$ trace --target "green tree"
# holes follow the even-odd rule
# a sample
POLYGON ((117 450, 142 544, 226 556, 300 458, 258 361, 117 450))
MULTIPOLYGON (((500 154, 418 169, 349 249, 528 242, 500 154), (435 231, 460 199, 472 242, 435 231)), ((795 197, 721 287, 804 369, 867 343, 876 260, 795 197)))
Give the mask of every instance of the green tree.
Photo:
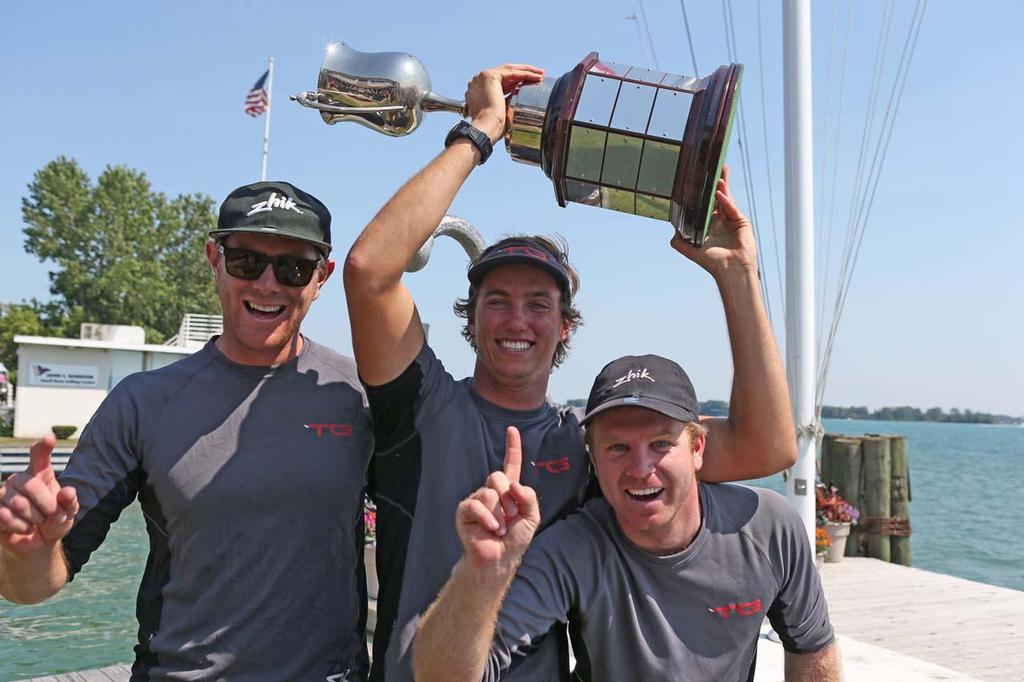
POLYGON ((12 383, 16 383, 18 362, 17 347, 13 338, 20 335, 35 336, 78 337, 79 326, 83 319, 83 312, 79 307, 66 311, 60 306, 54 303, 43 304, 33 299, 31 302, 0 304, 0 360, 8 369, 12 383))
POLYGON ((15 383, 17 379, 17 347, 13 340, 15 335, 41 335, 45 333, 45 326, 35 309, 29 304, 0 304, 0 363, 4 364, 10 374, 11 382, 15 383))
POLYGON ((51 311, 69 327, 75 327, 75 320, 143 326, 148 342, 161 342, 176 332, 184 313, 218 313, 220 308, 202 249, 208 232, 216 223, 213 198, 199 194, 181 195, 171 199, 162 193, 153 191, 144 173, 124 166, 107 166, 94 183, 72 158, 58 157, 36 173, 22 202, 26 251, 57 265, 58 269, 50 273, 51 291, 56 297, 51 311))

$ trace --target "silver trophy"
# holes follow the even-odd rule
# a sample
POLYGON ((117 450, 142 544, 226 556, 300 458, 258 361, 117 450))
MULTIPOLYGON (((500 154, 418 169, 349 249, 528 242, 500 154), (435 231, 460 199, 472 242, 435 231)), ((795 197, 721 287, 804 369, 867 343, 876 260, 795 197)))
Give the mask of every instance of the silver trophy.
POLYGON ((300 93, 289 98, 304 106, 317 109, 325 122, 332 125, 341 121, 353 121, 389 136, 398 137, 409 134, 418 127, 425 112, 436 111, 447 111, 466 116, 465 103, 432 93, 429 74, 421 62, 413 55, 399 52, 367 53, 358 51, 341 42, 329 44, 318 78, 317 91, 300 93))
MULTIPOLYGON (((546 77, 537 83, 524 84, 511 94, 505 134, 506 149, 515 161, 540 167, 552 182, 558 204, 581 203, 671 222, 683 237, 695 245, 702 244, 709 230, 717 186, 728 145, 743 67, 739 64, 723 65, 705 78, 688 77, 604 61, 593 51, 570 71, 557 78, 546 77)), ((426 111, 449 111, 465 116, 465 103, 432 93, 428 72, 419 60, 406 53, 362 53, 340 42, 329 46, 319 74, 317 90, 292 96, 302 105, 319 110, 324 122, 353 121, 391 136, 404 136, 418 127, 426 111)))

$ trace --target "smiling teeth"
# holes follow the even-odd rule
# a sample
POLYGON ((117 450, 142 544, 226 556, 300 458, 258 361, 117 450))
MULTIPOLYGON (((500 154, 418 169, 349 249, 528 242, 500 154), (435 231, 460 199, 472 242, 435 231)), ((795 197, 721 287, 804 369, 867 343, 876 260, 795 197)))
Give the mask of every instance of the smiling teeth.
POLYGON ((284 306, 264 306, 250 302, 249 306, 253 309, 260 312, 271 313, 277 313, 283 310, 284 306))
POLYGON ((526 341, 501 341, 500 344, 504 349, 514 351, 523 351, 528 350, 531 344, 526 341))
POLYGON ((639 496, 646 496, 661 492, 664 488, 646 488, 642 489, 627 489, 627 491, 630 495, 639 496))

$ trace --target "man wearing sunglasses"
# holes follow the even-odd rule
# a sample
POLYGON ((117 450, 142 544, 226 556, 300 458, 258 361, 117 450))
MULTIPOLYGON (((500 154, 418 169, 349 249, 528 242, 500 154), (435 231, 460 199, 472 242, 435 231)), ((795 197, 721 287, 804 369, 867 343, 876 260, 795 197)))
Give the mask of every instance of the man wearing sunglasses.
POLYGON ((330 214, 319 200, 286 182, 268 182, 243 186, 227 196, 206 249, 223 312, 224 333, 191 356, 166 367, 129 376, 113 388, 85 430, 59 482, 50 467, 51 436, 33 446, 30 468, 0 486, 0 594, 13 601, 32 604, 52 596, 77 574, 125 507, 139 497, 151 545, 137 600, 139 635, 132 679, 364 680, 368 665, 364 635, 366 608, 362 574, 361 493, 372 448, 372 428, 353 362, 300 335, 300 324, 332 272, 330 214))

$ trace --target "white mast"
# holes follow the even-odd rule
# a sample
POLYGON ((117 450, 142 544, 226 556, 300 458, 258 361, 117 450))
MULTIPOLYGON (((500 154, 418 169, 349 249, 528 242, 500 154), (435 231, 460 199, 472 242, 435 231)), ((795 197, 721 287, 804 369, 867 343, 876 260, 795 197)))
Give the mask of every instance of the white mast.
POLYGON ((267 95, 267 107, 265 119, 265 128, 262 152, 262 158, 261 181, 266 181, 267 172, 267 164, 269 145, 269 137, 272 96, 273 67, 274 59, 270 57, 269 62, 267 83, 266 87, 267 95))
POLYGON ((812 120, 810 0, 783 0, 784 101, 786 197, 786 340, 787 370, 797 432, 798 459, 787 482, 787 495, 804 522, 810 544, 814 547, 816 458, 817 430, 814 407, 815 357, 814 293, 812 120))

